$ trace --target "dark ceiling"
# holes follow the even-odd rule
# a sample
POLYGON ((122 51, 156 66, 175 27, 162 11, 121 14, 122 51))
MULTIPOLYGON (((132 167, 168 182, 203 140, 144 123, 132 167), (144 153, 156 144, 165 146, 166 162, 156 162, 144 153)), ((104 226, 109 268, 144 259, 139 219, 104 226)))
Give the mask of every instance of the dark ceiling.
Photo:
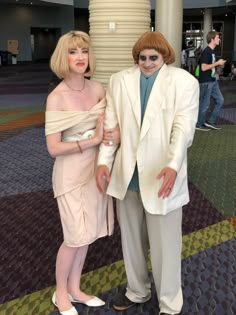
MULTIPOLYGON (((52 3, 38 0, 0 0, 0 4, 7 5, 7 4, 22 5, 45 6, 57 6, 61 4, 52 3)), ((212 12, 213 16, 223 16, 227 15, 228 16, 232 16, 236 14, 236 0, 230 1, 230 5, 228 5, 221 7, 212 8, 212 12)), ((184 16, 196 16, 203 15, 204 9, 204 8, 200 9, 184 9, 184 16)), ((77 3, 80 1, 76 1, 77 3)))
POLYGON ((61 4, 58 4, 47 2, 42 1, 38 0, 0 0, 0 4, 5 4, 3 5, 7 4, 22 5, 27 5, 44 6, 56 6, 61 4))

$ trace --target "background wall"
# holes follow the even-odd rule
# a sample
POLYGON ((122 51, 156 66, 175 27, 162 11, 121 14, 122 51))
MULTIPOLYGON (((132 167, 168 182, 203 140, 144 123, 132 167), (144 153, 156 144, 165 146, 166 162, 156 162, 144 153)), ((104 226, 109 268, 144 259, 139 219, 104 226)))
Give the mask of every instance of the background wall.
MULTIPOLYGON (((222 57, 230 62, 232 61, 236 61, 233 57, 234 43, 235 34, 234 33, 234 29, 235 17, 228 17, 224 19, 224 32, 223 43, 223 55, 222 57)), ((219 17, 218 19, 220 19, 219 17)))
MULTIPOLYGON (((0 51, 7 51, 7 40, 18 40, 19 44, 19 54, 17 57, 17 62, 37 62, 42 60, 49 59, 51 54, 55 47, 57 41, 61 34, 73 29, 77 29, 89 32, 89 13, 86 7, 88 0, 79 0, 76 7, 65 5, 43 6, 5 5, 0 5, 0 51)), ((223 57, 231 61, 232 59, 232 53, 234 48, 235 12, 232 12, 231 16, 213 16, 213 21, 216 20, 224 21, 224 30, 223 57)), ((203 15, 200 15, 199 9, 199 16, 189 15, 189 11, 193 12, 193 9, 188 9, 188 1, 184 0, 184 21, 203 21, 203 15)), ((154 15, 152 9, 152 22, 154 23, 153 19, 154 15)), ((156 0, 151 0, 153 6, 156 0)), ((198 0, 198 5, 201 4, 198 0)))
POLYGON ((55 47, 55 43, 60 35, 70 30, 74 29, 74 7, 64 5, 51 7, 14 5, 0 5, 0 51, 7 51, 7 40, 18 40, 19 46, 19 54, 16 59, 19 61, 32 61, 34 57, 37 60, 48 58, 55 47), (43 41, 45 45, 38 45, 43 41), (31 42, 34 38, 34 43, 31 42))
POLYGON ((89 31, 89 12, 87 8, 76 8, 74 9, 75 19, 75 24, 74 28, 77 30, 81 30, 88 33, 89 31))

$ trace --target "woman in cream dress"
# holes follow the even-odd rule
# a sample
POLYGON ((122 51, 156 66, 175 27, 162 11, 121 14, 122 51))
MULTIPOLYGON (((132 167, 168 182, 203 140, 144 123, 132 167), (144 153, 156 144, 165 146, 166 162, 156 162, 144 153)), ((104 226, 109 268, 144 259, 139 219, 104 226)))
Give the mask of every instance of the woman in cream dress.
POLYGON ((99 144, 102 142, 108 145, 119 142, 119 130, 111 130, 103 132, 104 110, 106 105, 104 89, 100 83, 84 78, 93 74, 95 67, 95 62, 89 36, 85 33, 78 31, 71 31, 60 38, 51 59, 50 65, 52 70, 63 81, 48 95, 46 109, 46 138, 48 150, 51 156, 56 158, 53 170, 53 185, 54 195, 57 200, 63 229, 64 241, 58 251, 56 265, 56 291, 53 295, 52 301, 58 308, 62 315, 79 315, 72 303, 81 303, 91 306, 101 306, 106 303, 94 296, 89 296, 80 290, 80 279, 89 244, 99 238, 111 234, 113 230, 113 216, 112 201, 106 196, 100 194, 96 186, 95 177, 96 164, 99 144))

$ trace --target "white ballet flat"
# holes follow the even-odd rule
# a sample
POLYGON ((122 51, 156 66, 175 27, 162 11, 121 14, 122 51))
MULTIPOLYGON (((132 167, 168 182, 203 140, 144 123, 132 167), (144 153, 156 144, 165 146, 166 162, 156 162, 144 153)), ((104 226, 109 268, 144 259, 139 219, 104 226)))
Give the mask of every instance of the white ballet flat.
POLYGON ((90 307, 95 307, 104 306, 105 304, 106 303, 102 300, 95 296, 88 301, 87 302, 78 300, 75 300, 69 293, 69 298, 72 303, 80 303, 90 307))
MULTIPOLYGON (((74 308, 76 307, 72 307, 72 308, 66 311, 60 312, 61 315, 79 315, 76 309, 74 308)), ((56 293, 55 291, 52 297, 52 303, 57 307, 58 307, 56 303, 56 293)))
POLYGON ((60 312, 61 315, 79 315, 76 309, 74 308, 76 307, 72 307, 72 308, 66 311, 60 312))

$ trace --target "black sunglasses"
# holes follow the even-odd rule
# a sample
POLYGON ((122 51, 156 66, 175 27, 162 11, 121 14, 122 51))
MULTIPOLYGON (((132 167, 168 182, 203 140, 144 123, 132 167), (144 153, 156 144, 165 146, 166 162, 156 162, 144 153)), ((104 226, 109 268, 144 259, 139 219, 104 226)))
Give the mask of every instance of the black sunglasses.
POLYGON ((158 60, 159 56, 157 55, 143 56, 145 55, 139 55, 139 59, 142 61, 146 61, 147 59, 147 57, 150 61, 154 61, 158 60))

